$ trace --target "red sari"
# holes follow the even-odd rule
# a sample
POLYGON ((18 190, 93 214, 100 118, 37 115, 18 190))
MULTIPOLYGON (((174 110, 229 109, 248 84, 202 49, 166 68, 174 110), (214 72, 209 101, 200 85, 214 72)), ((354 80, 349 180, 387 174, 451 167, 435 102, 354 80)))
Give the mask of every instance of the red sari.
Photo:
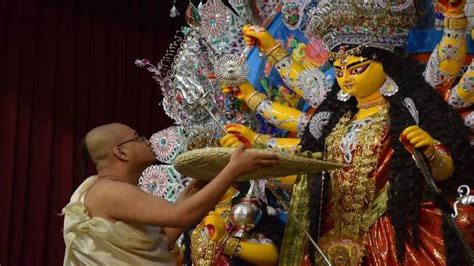
MULTIPOLYGON (((334 258, 330 261, 335 265, 397 265, 395 232, 389 217, 386 213, 386 203, 390 163, 393 153, 388 134, 389 125, 387 113, 383 113, 360 125, 356 122, 343 118, 326 140, 328 159, 342 161, 353 164, 349 167, 333 171, 331 175, 331 191, 329 203, 325 206, 322 237, 318 243, 326 254, 334 258), (355 138, 350 134, 351 128, 360 129, 355 138), (347 260, 343 256, 356 257, 358 253, 363 257, 352 260, 347 260)), ((442 227, 442 213, 432 202, 423 202, 420 211, 420 218, 418 222, 420 240, 418 249, 411 244, 411 230, 408 228, 408 239, 405 245, 405 265, 445 265, 445 257, 442 227)), ((463 206, 460 210, 460 215, 456 218, 456 222, 471 246, 474 246, 474 208, 463 206)), ((437 145, 436 149, 445 150, 442 145, 437 145)))

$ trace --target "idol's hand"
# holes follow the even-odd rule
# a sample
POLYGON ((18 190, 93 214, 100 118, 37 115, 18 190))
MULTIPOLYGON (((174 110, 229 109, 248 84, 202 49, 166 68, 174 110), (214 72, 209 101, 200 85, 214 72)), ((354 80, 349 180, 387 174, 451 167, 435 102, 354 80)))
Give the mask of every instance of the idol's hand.
POLYGON ((252 46, 257 45, 260 51, 262 52, 266 52, 277 44, 276 40, 270 35, 266 29, 259 26, 251 25, 248 24, 243 26, 242 31, 244 39, 244 40, 248 46, 252 46))
POLYGON ((226 94, 231 94, 235 96, 237 98, 242 101, 244 101, 249 98, 251 94, 255 92, 255 91, 254 87, 248 82, 246 82, 236 87, 230 87, 224 86, 221 88, 223 93, 226 94))
POLYGON ((427 158, 432 157, 435 151, 434 149, 435 143, 434 139, 425 131, 418 126, 410 126, 405 129, 400 136, 400 140, 407 150, 411 153, 413 152, 413 147, 421 149, 421 150, 427 158))
POLYGON ((258 134, 251 129, 243 125, 239 124, 230 124, 226 126, 226 128, 228 133, 232 134, 237 137, 243 142, 249 142, 253 147, 254 145, 255 139, 257 138, 258 134))
POLYGON ((221 138, 220 142, 221 146, 226 147, 236 147, 240 144, 243 143, 246 147, 250 147, 254 146, 254 141, 258 134, 251 129, 243 125, 237 124, 230 124, 226 126, 228 134, 221 138))
POLYGON ((240 139, 236 136, 233 134, 226 134, 225 136, 220 139, 220 145, 223 147, 236 147, 240 145, 241 144, 243 144, 248 147, 251 147, 251 144, 246 145, 244 141, 240 139))
POLYGON ((464 13, 464 9, 466 1, 467 0, 439 0, 436 5, 436 8, 441 11, 444 15, 450 17, 462 15, 464 13))
POLYGON ((214 211, 212 211, 204 218, 203 222, 209 234, 211 240, 216 242, 221 240, 226 234, 225 225, 224 219, 222 218, 220 214, 214 211))

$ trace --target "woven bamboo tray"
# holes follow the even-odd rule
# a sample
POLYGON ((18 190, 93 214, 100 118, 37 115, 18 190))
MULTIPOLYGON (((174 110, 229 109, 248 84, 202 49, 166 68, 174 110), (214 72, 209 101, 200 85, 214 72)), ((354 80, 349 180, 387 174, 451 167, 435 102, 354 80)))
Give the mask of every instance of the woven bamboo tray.
MULTIPOLYGON (((236 148, 206 148, 202 149, 197 149, 186 152, 175 158, 174 165, 175 169, 183 175, 198 179, 209 180, 213 179, 226 165, 229 161, 232 153, 236 148)), ((337 169, 347 165, 335 162, 326 161, 299 156, 283 154, 279 154, 281 159, 281 163, 273 167, 263 167, 254 172, 248 173, 241 176, 237 179, 240 181, 265 178, 271 178, 302 174, 310 174, 318 172, 337 169)), ((247 150, 270 153, 272 152, 258 149, 249 149, 247 150)))

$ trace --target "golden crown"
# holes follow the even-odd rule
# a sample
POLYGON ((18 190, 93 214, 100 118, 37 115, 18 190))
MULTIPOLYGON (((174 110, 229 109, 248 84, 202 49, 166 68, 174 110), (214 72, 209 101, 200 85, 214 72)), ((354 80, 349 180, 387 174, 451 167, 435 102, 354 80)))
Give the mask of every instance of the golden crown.
POLYGON ((322 0, 315 9, 312 9, 309 13, 310 20, 307 27, 307 35, 321 38, 330 51, 342 44, 370 46, 388 50, 392 50, 405 45, 407 36, 410 29, 416 23, 417 17, 414 0, 322 0))

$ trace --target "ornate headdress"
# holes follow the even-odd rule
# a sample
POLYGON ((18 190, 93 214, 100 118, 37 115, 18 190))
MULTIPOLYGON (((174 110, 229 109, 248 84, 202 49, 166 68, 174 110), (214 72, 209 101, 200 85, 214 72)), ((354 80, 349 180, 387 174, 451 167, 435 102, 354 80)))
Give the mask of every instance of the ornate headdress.
POLYGON ((406 42, 406 38, 410 28, 414 25, 417 19, 414 0, 322 0, 315 9, 311 10, 309 15, 310 19, 307 29, 307 34, 321 38, 330 51, 342 44, 359 45, 366 47, 374 47, 389 50, 399 47, 403 47, 406 42))

